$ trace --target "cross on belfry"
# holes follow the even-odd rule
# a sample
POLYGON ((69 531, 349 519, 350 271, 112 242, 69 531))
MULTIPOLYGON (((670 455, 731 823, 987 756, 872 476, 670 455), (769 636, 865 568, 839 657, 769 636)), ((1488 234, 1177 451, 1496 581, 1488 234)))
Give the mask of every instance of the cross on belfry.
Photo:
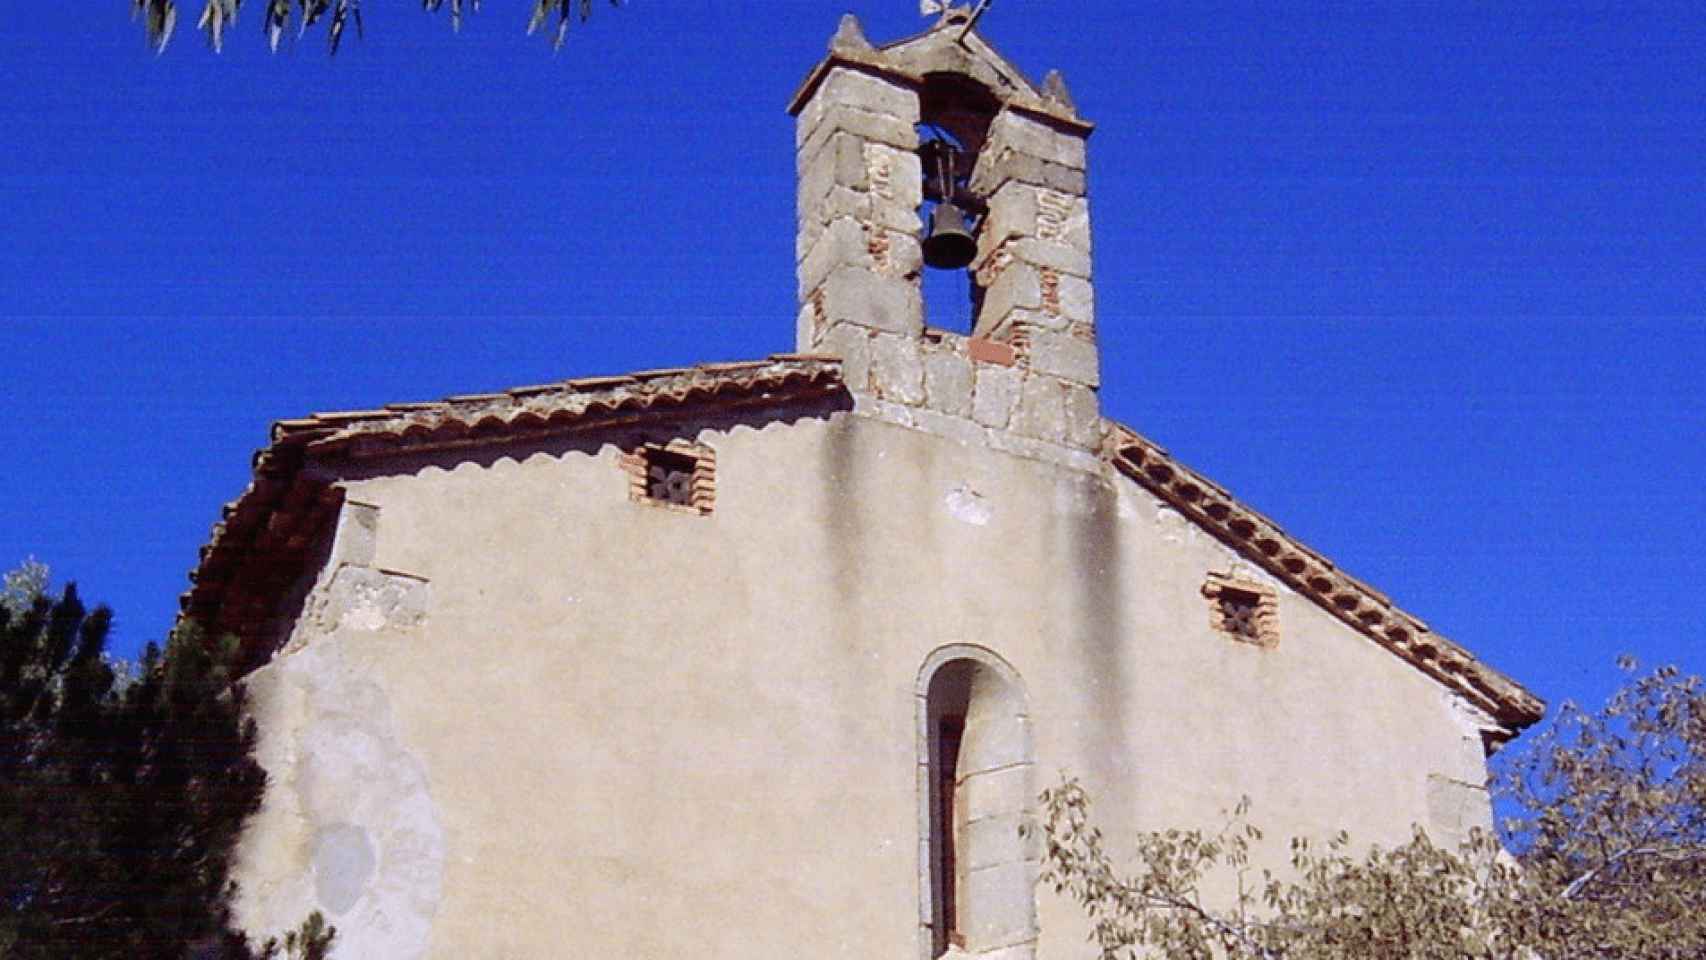
POLYGON ((978 0, 973 8, 956 4, 951 0, 919 0, 920 14, 924 16, 938 15, 938 25, 951 23, 964 25, 957 40, 962 43, 994 1, 992 0, 978 0))
MULTIPOLYGON (((965 7, 954 4, 951 0, 919 0, 920 16, 930 16, 936 14, 948 15, 954 13, 966 13, 965 7)), ((979 0, 974 11, 969 11, 974 20, 981 15, 987 7, 991 4, 992 0, 979 0)))

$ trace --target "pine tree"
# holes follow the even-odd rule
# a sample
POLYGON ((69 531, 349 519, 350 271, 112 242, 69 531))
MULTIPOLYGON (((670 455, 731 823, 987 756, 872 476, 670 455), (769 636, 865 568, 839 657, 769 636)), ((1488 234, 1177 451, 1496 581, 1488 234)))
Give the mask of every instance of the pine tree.
MULTIPOLYGON (((72 584, 56 600, 44 593, 0 605, 0 956, 29 960, 56 958, 242 958, 252 955, 243 937, 228 928, 229 864, 245 818, 259 805, 265 774, 252 757, 255 730, 243 717, 243 691, 232 672, 235 642, 214 642, 190 625, 173 631, 163 652, 151 643, 132 679, 105 655, 113 614, 104 605, 88 611, 72 584)), ((290 955, 322 956, 332 933, 315 919, 285 946, 290 955)), ((276 955, 278 944, 268 944, 261 955, 276 955)))

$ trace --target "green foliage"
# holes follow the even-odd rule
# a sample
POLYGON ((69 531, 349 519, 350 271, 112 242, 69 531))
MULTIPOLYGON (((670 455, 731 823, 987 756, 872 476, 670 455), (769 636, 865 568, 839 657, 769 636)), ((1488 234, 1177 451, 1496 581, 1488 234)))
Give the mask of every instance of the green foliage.
POLYGON ((1632 661, 1622 665, 1631 678, 1600 712, 1591 714, 1565 703, 1552 726, 1534 738, 1503 772, 1503 787, 1523 812, 1505 826, 1509 846, 1523 865, 1525 880, 1548 896, 1524 902, 1513 920, 1556 941, 1583 945, 1589 955, 1639 957, 1706 957, 1706 682, 1668 666, 1636 677, 1632 661))
MULTIPOLYGON (((527 31, 529 35, 534 34, 554 10, 557 15, 557 21, 553 36, 553 49, 560 49, 566 39, 573 13, 577 8, 580 21, 584 23, 590 18, 593 4, 591 0, 534 0, 534 9, 528 24, 527 31)), ((610 6, 619 6, 619 0, 610 0, 610 6)))
POLYGON ((1551 960, 1564 957, 1676 960, 1706 956, 1706 686, 1671 667, 1629 681, 1603 710, 1592 715, 1566 705, 1557 721, 1504 766, 1500 787, 1524 812, 1506 827, 1506 842, 1478 830, 1455 852, 1434 845, 1419 827, 1406 845, 1355 854, 1343 833, 1320 847, 1303 838, 1291 840, 1290 871, 1252 870, 1250 854, 1263 835, 1247 821, 1244 801, 1215 832, 1172 830, 1140 835, 1130 866, 1116 865, 1090 815, 1090 797, 1070 778, 1042 795, 1046 882, 1083 905, 1102 957, 1252 960, 1346 960, 1375 957, 1415 960, 1551 960))
MULTIPOLYGON (((325 923, 323 916, 316 910, 294 931, 287 933, 282 945, 286 960, 325 960, 335 938, 336 928, 325 923)), ((265 944, 258 960, 277 960, 281 944, 275 937, 265 944)))
MULTIPOLYGON (((213 642, 191 626, 173 631, 163 652, 150 644, 132 683, 104 655, 113 615, 105 606, 87 610, 73 585, 56 599, 38 591, 21 610, 0 604, 0 956, 22 960, 57 958, 182 958, 192 946, 200 957, 248 958, 244 937, 227 929, 228 867, 243 821, 259 804, 265 774, 251 757, 255 729, 242 719, 243 693, 232 672, 235 641, 213 642)), ((305 927, 296 949, 313 958, 309 945, 331 936, 328 929, 305 927)))
POLYGON ((38 597, 45 592, 50 581, 50 568, 32 557, 25 560, 19 567, 7 572, 0 581, 0 607, 14 616, 19 616, 29 609, 38 597))
MULTIPOLYGON (((282 0, 258 0, 263 6, 262 29, 274 53, 294 17, 299 38, 322 19, 329 16, 327 32, 329 54, 337 53, 346 27, 353 23, 359 38, 363 31, 361 0, 293 0, 282 0)), ((533 35, 555 11, 554 48, 560 48, 565 41, 571 20, 578 18, 583 23, 591 17, 593 0, 535 0, 526 33, 533 35)), ((175 30, 177 19, 176 0, 131 0, 133 17, 141 17, 149 46, 162 53, 175 30)), ((206 0, 197 28, 206 34, 209 45, 217 52, 222 51, 225 35, 235 23, 243 0, 206 0)), ((421 0, 422 9, 430 13, 448 6, 449 21, 453 32, 461 29, 465 4, 462 0, 421 0)), ((468 12, 479 12, 482 0, 466 0, 468 12)), ((611 6, 620 6, 620 0, 609 0, 611 6)))

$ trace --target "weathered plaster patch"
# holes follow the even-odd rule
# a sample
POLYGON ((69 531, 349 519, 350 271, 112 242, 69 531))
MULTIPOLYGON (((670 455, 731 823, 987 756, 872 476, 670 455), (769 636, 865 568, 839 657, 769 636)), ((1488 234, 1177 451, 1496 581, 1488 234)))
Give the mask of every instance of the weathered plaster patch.
POLYGON ((250 677, 251 702, 261 734, 256 757, 270 774, 262 809, 248 825, 239 854, 237 916, 238 924, 261 938, 292 929, 314 909, 324 913, 340 928, 333 957, 411 960, 425 956, 442 891, 445 839, 423 763, 401 736, 383 683, 352 652, 347 634, 315 637, 293 656, 280 658, 250 677))
POLYGON ((1253 583, 1277 592, 1291 592, 1287 586, 1260 567, 1249 562, 1237 554, 1233 554, 1232 558, 1221 575, 1228 579, 1253 583))
POLYGON ((371 565, 376 554, 379 508, 375 505, 353 500, 346 499, 340 512, 334 543, 333 556, 337 562, 366 566, 371 565))
POLYGON ((1084 517, 1096 512, 1099 504, 1105 495, 1106 487, 1099 477, 1075 473, 1059 475, 1054 485, 1054 511, 1057 516, 1084 517))
MULTIPOLYGON (((1116 481, 1114 485, 1116 496, 1116 515, 1121 520, 1134 520, 1141 515, 1139 503, 1135 494, 1135 485, 1116 481)), ((1150 502, 1145 501, 1144 506, 1152 506, 1150 502)))
POLYGON ((1426 801, 1431 828, 1429 832, 1435 840, 1448 848, 1454 847, 1466 840, 1471 829, 1491 830, 1490 796, 1486 786, 1434 773, 1428 775, 1426 801))
POLYGON ((945 495, 944 502, 949 514, 960 521, 977 526, 986 526, 992 518, 994 509, 987 499, 968 484, 963 483, 945 495))
POLYGON ((1181 514, 1169 506, 1162 504, 1155 507, 1155 518, 1157 526, 1161 528, 1164 541, 1172 543, 1180 543, 1191 530, 1190 522, 1181 514))
POLYGON ((327 913, 335 917, 343 916, 356 903, 373 874, 376 864, 376 856, 368 830, 350 823, 338 823, 317 829, 314 840, 312 861, 317 899, 327 913))
POLYGON ((313 598, 312 616, 319 631, 330 633, 345 628, 361 631, 375 631, 383 629, 409 629, 424 621, 429 600, 427 581, 412 576, 346 564, 338 568, 331 579, 313 598))
POLYGON ((1457 727, 1464 738, 1479 742, 1483 733, 1499 731, 1499 724, 1486 711, 1469 702, 1463 697, 1451 691, 1443 691, 1442 695, 1457 727))

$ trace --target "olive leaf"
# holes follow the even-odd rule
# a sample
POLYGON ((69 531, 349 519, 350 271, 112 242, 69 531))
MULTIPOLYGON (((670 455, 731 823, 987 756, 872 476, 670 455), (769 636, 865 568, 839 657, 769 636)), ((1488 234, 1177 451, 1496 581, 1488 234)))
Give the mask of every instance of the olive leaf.
POLYGON ((331 22, 328 29, 329 45, 329 54, 336 55, 347 20, 353 18, 356 28, 358 38, 362 37, 363 29, 359 0, 336 0, 331 22))
MULTIPOLYGON (((365 32, 359 0, 295 0, 299 38, 322 19, 328 19, 328 53, 336 55, 348 24, 353 20, 358 38, 365 32)), ((577 15, 583 23, 591 17, 593 0, 535 0, 526 29, 529 36, 539 30, 554 10, 558 16, 553 46, 558 49, 564 43, 571 20, 577 15)), ((177 13, 174 0, 131 0, 132 17, 143 19, 147 43, 158 53, 163 52, 175 28, 177 13)), ((235 22, 242 0, 206 0, 196 28, 206 34, 210 48, 221 53, 228 30, 235 22)), ((270 49, 276 54, 292 15, 292 0, 265 0, 262 28, 270 49)), ((465 12, 479 13, 483 0, 448 0, 451 30, 460 32, 465 12)), ((431 14, 445 7, 445 0, 421 0, 422 10, 431 14)), ((621 6, 620 0, 609 0, 612 7, 621 6)))
POLYGON ((163 52, 175 28, 177 16, 175 5, 171 0, 132 0, 132 11, 133 19, 140 15, 144 22, 146 40, 157 54, 163 52))
POLYGON ((1069 777, 1041 794, 1036 827, 1043 845, 1041 880, 1080 905, 1102 960, 1135 960, 1155 957, 1230 960, 1692 960, 1706 956, 1706 680, 1667 666, 1638 676, 1632 663, 1623 665, 1630 678, 1598 713, 1565 704, 1550 726, 1500 756, 1495 785, 1518 813, 1499 834, 1475 827, 1455 850, 1437 844, 1419 827, 1396 847, 1354 845, 1342 830, 1321 843, 1306 836, 1292 838, 1288 849, 1264 846, 1244 800, 1213 829, 1174 829, 1137 833, 1134 857, 1116 857, 1090 815, 1090 793, 1069 777))

